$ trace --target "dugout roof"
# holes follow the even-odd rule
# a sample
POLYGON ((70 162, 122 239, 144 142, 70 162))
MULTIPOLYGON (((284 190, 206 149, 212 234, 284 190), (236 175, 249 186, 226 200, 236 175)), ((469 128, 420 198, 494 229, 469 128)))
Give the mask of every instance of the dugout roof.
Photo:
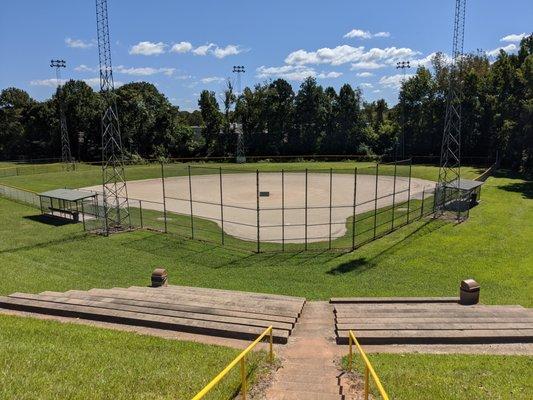
POLYGON ((45 197, 62 200, 74 202, 85 199, 95 197, 97 194, 85 191, 66 189, 56 189, 38 194, 39 197, 45 197))

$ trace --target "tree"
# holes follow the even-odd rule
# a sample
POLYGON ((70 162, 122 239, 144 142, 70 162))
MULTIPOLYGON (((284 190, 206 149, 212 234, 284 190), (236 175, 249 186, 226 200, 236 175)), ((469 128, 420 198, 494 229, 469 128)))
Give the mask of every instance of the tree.
POLYGON ((324 126, 326 114, 326 107, 325 109, 326 100, 323 88, 316 83, 316 79, 312 77, 308 77, 303 82, 295 99, 295 130, 297 134, 294 138, 299 141, 290 144, 292 148, 293 154, 313 154, 318 150, 321 141, 324 135, 324 126))
POLYGON ((222 120, 218 103, 214 91, 202 90, 198 103, 203 120, 205 125, 203 129, 203 136, 205 141, 204 150, 204 154, 207 156, 215 155, 219 144, 217 143, 222 124, 222 120))
POLYGON ((0 94, 0 154, 5 158, 10 158, 16 155, 23 154, 24 146, 25 122, 25 114, 34 102, 26 92, 16 88, 12 87, 3 90, 0 94))

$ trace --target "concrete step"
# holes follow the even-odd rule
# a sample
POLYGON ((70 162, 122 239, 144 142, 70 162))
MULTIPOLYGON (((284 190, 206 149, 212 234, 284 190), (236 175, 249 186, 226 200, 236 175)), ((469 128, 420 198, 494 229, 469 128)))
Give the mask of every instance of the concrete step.
POLYGON ((423 304, 432 303, 432 304, 439 303, 453 303, 457 304, 459 301, 459 297, 346 297, 344 298, 331 298, 329 303, 340 304, 383 304, 406 303, 425 303, 423 304))
POLYGON ((264 329, 271 325, 276 329, 280 329, 290 331, 294 325, 272 321, 258 320, 248 318, 223 316, 206 314, 199 314, 195 313, 178 311, 161 309, 153 307, 127 304, 116 304, 103 301, 64 297, 59 295, 37 295, 21 293, 15 293, 8 296, 14 298, 22 298, 26 299, 48 301, 56 303, 77 305, 104 308, 115 310, 129 311, 139 313, 191 319, 196 320, 210 321, 261 327, 264 329))
POLYGON ((325 382, 306 382, 294 381, 289 378, 285 378, 288 380, 279 380, 276 384, 276 389, 278 390, 299 391, 304 390, 308 392, 319 393, 324 393, 340 395, 341 393, 341 387, 336 384, 335 381, 325 382))
POLYGON ((310 391, 294 390, 272 390, 268 391, 267 400, 342 400, 342 395, 338 394, 326 393, 319 393, 310 391))
MULTIPOLYGON (((250 326, 198 320, 137 313, 128 311, 114 310, 96 307, 63 304, 45 301, 6 297, 0 297, 0 307, 9 309, 70 317, 148 327, 192 333, 248 340, 253 340, 265 330, 262 328, 250 326)), ((274 330, 274 342, 279 343, 286 343, 289 335, 289 331, 281 330, 274 330)))

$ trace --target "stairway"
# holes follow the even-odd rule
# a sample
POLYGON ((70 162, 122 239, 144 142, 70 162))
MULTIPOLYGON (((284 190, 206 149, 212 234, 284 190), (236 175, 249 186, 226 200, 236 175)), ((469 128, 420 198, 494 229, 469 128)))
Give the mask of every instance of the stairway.
POLYGON ((266 392, 266 400, 336 400, 349 399, 343 395, 343 389, 340 384, 343 374, 335 364, 335 360, 342 354, 335 342, 333 306, 327 302, 306 302, 302 311, 301 317, 289 339, 288 343, 279 355, 282 359, 282 367, 276 371, 272 384, 266 392))

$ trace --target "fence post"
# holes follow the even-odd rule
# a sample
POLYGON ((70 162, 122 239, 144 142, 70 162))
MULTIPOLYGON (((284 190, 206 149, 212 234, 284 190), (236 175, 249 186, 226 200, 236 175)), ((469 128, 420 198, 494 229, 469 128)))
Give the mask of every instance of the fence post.
POLYGON ((395 215, 395 199, 397 171, 397 160, 395 160, 394 165, 394 172, 393 189, 392 208, 391 227, 391 231, 395 230, 394 229, 395 215))
POLYGON ((305 239, 304 250, 306 251, 308 247, 308 170, 306 167, 305 172, 305 217, 304 221, 305 225, 305 231, 304 235, 305 239))
POLYGON ((189 195, 190 211, 190 215, 191 235, 191 239, 194 239, 194 228, 193 207, 192 183, 191 176, 191 167, 192 166, 188 165, 188 171, 189 191, 189 195))
POLYGON ((246 392, 247 388, 246 377, 245 357, 245 356, 244 355, 240 362, 241 376, 241 391, 242 399, 245 400, 246 398, 246 392))
POLYGON ((82 216, 83 230, 86 231, 85 212, 84 214, 84 200, 83 198, 81 202, 82 216))
POLYGON ((285 249, 285 208, 284 179, 284 169, 282 169, 281 172, 281 185, 282 205, 282 251, 286 250, 285 249))
POLYGON ((332 168, 330 168, 329 185, 329 238, 328 249, 331 250, 332 232, 332 168))
POLYGON ((164 169, 164 165, 162 161, 161 163, 161 175, 162 183, 163 199, 163 203, 164 221, 164 225, 165 233, 168 233, 167 224, 167 219, 166 200, 165 182, 164 169))
POLYGON ((412 165, 412 159, 410 159, 409 172, 408 194, 407 211, 407 216, 406 223, 409 224, 410 218, 410 204, 411 198, 410 200, 411 188, 411 183, 412 165))
POLYGON ((378 187, 379 167, 379 162, 377 162, 376 165, 376 170, 375 172, 376 176, 375 183, 375 187, 374 216, 374 223, 373 238, 376 239, 377 219, 377 214, 378 194, 378 187))
POLYGON ((220 203, 221 223, 221 241, 223 246, 225 242, 224 231, 224 223, 223 202, 223 196, 222 175, 222 169, 223 168, 219 167, 219 176, 220 196, 220 203))
POLYGON ((425 192, 425 188, 424 186, 422 196, 421 211, 420 218, 422 218, 424 214, 424 208, 425 192))
POLYGON ((139 200, 140 217, 140 223, 141 229, 144 227, 143 222, 143 213, 142 204, 142 200, 139 200))
POLYGON ((354 170, 354 182, 353 203, 352 224, 352 252, 355 248, 355 244, 356 224, 356 202, 357 182, 357 167, 355 167, 354 170))
POLYGON ((260 253, 260 196, 259 175, 259 171, 260 170, 256 169, 256 198, 257 212, 256 216, 257 234, 257 253, 260 253))
POLYGON ((364 393, 364 399, 367 400, 368 400, 369 396, 369 370, 368 365, 365 365, 365 374, 364 393))

